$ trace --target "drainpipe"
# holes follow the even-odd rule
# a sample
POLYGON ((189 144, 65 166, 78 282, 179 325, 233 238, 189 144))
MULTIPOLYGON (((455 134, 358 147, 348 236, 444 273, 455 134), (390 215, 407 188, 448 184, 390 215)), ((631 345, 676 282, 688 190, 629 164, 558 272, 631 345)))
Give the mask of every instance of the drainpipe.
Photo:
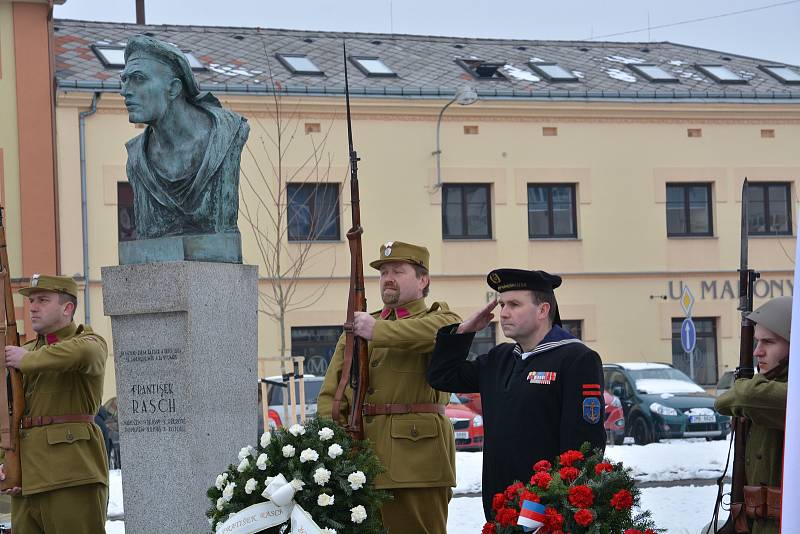
POLYGON ((80 158, 81 186, 82 233, 83 252, 84 300, 85 313, 84 324, 91 325, 90 301, 90 274, 89 253, 88 230, 87 182, 86 161, 85 124, 85 119, 95 113, 97 109, 97 103, 102 93, 95 92, 92 99, 91 108, 87 111, 83 111, 79 113, 79 136, 80 158))

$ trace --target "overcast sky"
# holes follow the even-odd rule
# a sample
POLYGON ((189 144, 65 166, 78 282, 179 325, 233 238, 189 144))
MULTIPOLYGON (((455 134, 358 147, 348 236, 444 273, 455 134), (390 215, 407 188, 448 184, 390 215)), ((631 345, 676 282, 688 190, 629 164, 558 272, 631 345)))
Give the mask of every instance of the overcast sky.
MULTIPOLYGON (((460 0, 230 0, 149 0, 146 4, 146 22, 152 24, 179 24, 281 28, 312 30, 352 31, 500 38, 578 40, 594 37, 610 41, 668 41, 796 65, 800 65, 800 0, 460 0), (708 19, 676 25, 672 24, 698 19, 708 19), (634 30, 643 30, 621 35, 611 35, 634 30)), ((54 8, 56 18, 129 22, 135 22, 135 0, 67 0, 65 4, 54 8)))

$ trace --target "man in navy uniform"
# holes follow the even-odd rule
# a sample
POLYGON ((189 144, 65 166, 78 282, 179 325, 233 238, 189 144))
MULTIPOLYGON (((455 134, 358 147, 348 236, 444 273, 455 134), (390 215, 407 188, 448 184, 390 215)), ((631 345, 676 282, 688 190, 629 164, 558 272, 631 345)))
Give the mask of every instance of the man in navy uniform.
POLYGON ((544 459, 552 462, 563 451, 580 448, 587 441, 600 450, 605 446, 602 363, 598 354, 562 328, 554 291, 561 283, 561 278, 544 272, 513 269, 496 269, 487 276, 488 285, 501 295, 462 323, 443 327, 438 332, 434 351, 427 375, 429 383, 436 389, 462 393, 480 392, 483 409, 484 435, 482 491, 485 516, 490 521, 492 497, 517 480, 527 482, 532 475, 534 462, 544 459), (488 325, 494 317, 492 310, 500 303, 500 323, 505 335, 517 342, 500 344, 474 361, 466 360, 475 333, 488 325))

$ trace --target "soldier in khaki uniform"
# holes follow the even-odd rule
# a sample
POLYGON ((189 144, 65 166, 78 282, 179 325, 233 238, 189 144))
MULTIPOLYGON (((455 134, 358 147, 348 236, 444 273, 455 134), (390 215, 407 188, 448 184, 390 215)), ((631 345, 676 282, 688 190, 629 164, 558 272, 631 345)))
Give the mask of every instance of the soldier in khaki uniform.
MULTIPOLYGON (((373 313, 356 313, 354 328, 356 335, 368 340, 370 364, 369 386, 364 407, 364 432, 386 470, 375 482, 378 488, 390 490, 393 497, 381 510, 384 527, 392 534, 445 534, 448 504, 455 484, 455 448, 453 428, 444 411, 450 394, 434 390, 426 383, 426 373, 438 329, 461 320, 445 303, 436 302, 428 308, 424 300, 429 288, 429 254, 426 248, 395 241, 381 245, 379 259, 369 264, 380 272, 380 291, 385 308, 373 313)), ((340 379, 344 348, 344 335, 337 344, 318 399, 318 411, 321 416, 332 417, 335 393, 340 379)), ((354 395, 348 386, 339 411, 345 419, 354 395)))
POLYGON ((721 414, 745 417, 750 420, 750 425, 745 452, 746 485, 755 487, 755 492, 745 491, 745 504, 760 508, 765 505, 768 512, 767 517, 750 517, 750 532, 754 534, 778 534, 779 498, 782 480, 785 422, 788 391, 788 366, 792 303, 792 297, 779 297, 769 301, 747 316, 755 323, 754 336, 756 344, 753 354, 757 360, 759 373, 750 379, 738 379, 733 387, 716 399, 715 406, 721 414), (771 490, 770 496, 759 490, 763 485, 771 490))
MULTIPOLYGON (((106 342, 88 327, 74 325, 73 317, 77 303, 77 284, 69 277, 34 275, 29 285, 19 292, 29 298, 31 323, 38 337, 21 347, 5 346, 5 363, 22 371, 25 396, 25 410, 20 433, 22 472, 22 487, 9 490, 12 495, 12 527, 16 534, 99 534, 105 531, 108 488, 107 456, 101 432, 93 420, 101 402, 107 352, 106 342)), ((4 476, 0 465, 0 478, 4 476)))

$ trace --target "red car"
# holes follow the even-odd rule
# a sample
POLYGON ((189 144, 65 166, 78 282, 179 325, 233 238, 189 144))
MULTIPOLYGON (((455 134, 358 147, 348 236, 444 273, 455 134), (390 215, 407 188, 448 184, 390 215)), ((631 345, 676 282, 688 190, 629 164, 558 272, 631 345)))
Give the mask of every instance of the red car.
POLYGON ((604 425, 609 442, 612 442, 617 445, 623 444, 625 436, 625 421, 623 409, 619 398, 607 391, 604 391, 605 412, 604 425))
POLYGON ((451 394, 450 402, 446 407, 446 415, 450 420, 453 425, 455 433, 455 442, 457 450, 481 450, 483 445, 483 419, 481 414, 477 413, 464 404, 456 394, 451 394))

